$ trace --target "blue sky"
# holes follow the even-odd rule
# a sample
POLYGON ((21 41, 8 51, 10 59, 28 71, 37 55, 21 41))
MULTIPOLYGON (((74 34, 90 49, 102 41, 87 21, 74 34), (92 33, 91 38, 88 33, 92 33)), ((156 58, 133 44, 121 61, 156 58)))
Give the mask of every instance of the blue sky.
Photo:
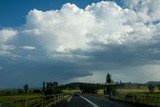
MULTIPOLYGON (((12 0, 14 1, 8 0, 1 0, 0 3, 0 11, 1 15, 0 16, 1 18, 0 23, 0 27, 18 27, 25 23, 26 15, 30 10, 35 9, 46 11, 46 10, 59 9, 61 8, 63 4, 68 3, 75 4, 79 7, 81 8, 85 8, 86 6, 91 4, 92 3, 98 2, 102 0, 83 0, 85 1, 77 0, 44 0, 25 0, 26 1, 18 0, 12 0)), ((117 0, 116 3, 120 5, 122 5, 122 0, 117 0)))
POLYGON ((32 87, 41 86, 42 82, 47 81, 57 81, 61 83, 66 83, 79 81, 80 82, 84 82, 105 83, 105 76, 108 72, 112 74, 114 81, 133 82, 139 82, 143 83, 149 81, 160 81, 159 77, 160 63, 160 30, 159 32, 160 25, 159 21, 160 19, 160 15, 158 10, 160 10, 160 0, 118 0, 112 1, 90 0, 45 0, 1 0, 0 5, 0 79, 1 83, 0 88, 22 87, 26 82, 32 87))

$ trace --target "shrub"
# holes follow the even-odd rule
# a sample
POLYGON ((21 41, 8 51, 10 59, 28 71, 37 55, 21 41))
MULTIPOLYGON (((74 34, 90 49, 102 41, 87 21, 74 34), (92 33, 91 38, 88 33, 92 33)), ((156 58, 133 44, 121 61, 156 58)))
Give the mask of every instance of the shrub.
POLYGON ((51 88, 47 88, 44 93, 44 95, 52 95, 53 93, 53 89, 51 88))
POLYGON ((23 93, 23 90, 21 89, 17 89, 18 94, 19 93, 23 93))
POLYGON ((83 91, 81 92, 85 93, 89 93, 96 94, 96 87, 92 86, 85 86, 84 88, 83 86, 83 91))
POLYGON ((56 88, 53 90, 53 94, 62 94, 62 90, 60 88, 56 88))
POLYGON ((154 84, 150 84, 148 85, 148 89, 152 94, 154 92, 155 88, 154 84))
POLYGON ((41 93, 41 90, 39 89, 35 89, 34 88, 33 93, 41 93))
POLYGON ((132 101, 136 99, 136 96, 133 94, 130 93, 125 95, 125 100, 130 101, 132 101))

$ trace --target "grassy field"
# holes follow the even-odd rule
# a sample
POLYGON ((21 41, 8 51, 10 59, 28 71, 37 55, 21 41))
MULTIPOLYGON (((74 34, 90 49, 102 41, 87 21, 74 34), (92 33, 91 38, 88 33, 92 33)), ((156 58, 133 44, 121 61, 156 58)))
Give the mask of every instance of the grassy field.
POLYGON ((65 95, 67 93, 71 93, 80 92, 80 90, 62 90, 62 91, 65 95))
POLYGON ((24 99, 37 97, 41 95, 42 94, 18 94, 12 95, 14 94, 10 95, 6 95, 0 96, 0 102, 4 102, 11 101, 20 100, 24 99))
MULTIPOLYGON (((2 106, 7 107, 21 107, 23 104, 22 103, 10 104, 7 102, 17 101, 18 100, 22 100, 30 98, 33 98, 41 96, 41 94, 32 94, 34 93, 30 94, 26 94, 22 93, 24 94, 14 94, 0 95, 0 103, 5 103, 1 106, 4 107, 2 106)), ((40 99, 35 99, 37 100, 28 101, 27 104, 30 105, 34 104, 38 102, 39 102, 40 99)))
MULTIPOLYGON (((129 88, 121 89, 117 89, 117 92, 149 92, 148 88, 146 87, 143 87, 139 88, 129 88)), ((156 87, 154 92, 159 92, 158 88, 156 87)))
MULTIPOLYGON (((136 93, 140 93, 149 92, 148 87, 147 89, 147 85, 146 87, 142 87, 138 88, 135 87, 131 88, 120 88, 115 91, 119 92, 130 93, 131 92, 136 93)), ((103 94, 103 89, 100 89, 98 90, 97 91, 98 94, 103 94)), ((155 93, 160 92, 158 88, 156 87, 154 92, 157 92, 155 93)))
POLYGON ((99 89, 98 91, 97 89, 97 94, 103 95, 103 91, 105 91, 103 89, 99 89))
MULTIPOLYGON (((40 94, 36 94, 32 93, 28 94, 23 93, 19 94, 15 94, 11 93, 12 94, 4 94, 0 95, 0 102, 4 102, 11 101, 20 100, 30 98, 32 98, 37 97, 42 95, 40 94)), ((81 90, 62 90, 62 91, 64 94, 69 93, 81 92, 79 91, 81 90)))
MULTIPOLYGON (((142 87, 138 88, 132 87, 134 88, 125 88, 117 89, 116 91, 117 93, 115 98, 117 99, 117 98, 121 100, 128 100, 126 101, 130 100, 134 102, 141 103, 145 104, 152 105, 159 107, 160 107, 160 92, 156 86, 154 93, 149 93, 149 91, 147 87, 142 87)), ((101 89, 96 92, 100 95, 103 95, 103 89, 101 89)))
MULTIPOLYGON (((42 95, 41 94, 37 94, 31 93, 28 94, 24 93, 15 93, 14 91, 10 91, 10 93, 9 94, 5 94, 5 92, 1 92, 0 95, 0 103, 9 102, 21 100, 32 98, 38 97, 42 95)), ((4 107, 20 107, 24 104, 20 103, 16 103, 18 104, 5 104, 4 107)), ((80 90, 62 90, 62 91, 64 94, 71 93, 80 92, 80 90)), ((37 103, 41 102, 40 101, 40 99, 34 99, 36 100, 28 101, 27 100, 27 104, 31 105, 37 103)))

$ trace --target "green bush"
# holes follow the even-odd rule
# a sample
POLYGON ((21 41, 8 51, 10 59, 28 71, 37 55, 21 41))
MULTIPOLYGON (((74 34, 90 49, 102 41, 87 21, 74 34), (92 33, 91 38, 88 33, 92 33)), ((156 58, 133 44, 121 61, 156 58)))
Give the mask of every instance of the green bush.
POLYGON ((130 101, 132 101, 136 99, 136 96, 134 94, 130 93, 129 93, 125 95, 125 100, 130 101))
POLYGON ((85 86, 84 88, 83 86, 83 91, 81 92, 85 93, 89 93, 96 94, 97 92, 96 91, 96 87, 92 86, 85 86))
POLYGON ((152 93, 153 93, 155 89, 155 85, 153 84, 149 84, 148 86, 148 90, 152 93))
POLYGON ((62 90, 60 88, 56 88, 53 90, 53 94, 62 94, 62 90))

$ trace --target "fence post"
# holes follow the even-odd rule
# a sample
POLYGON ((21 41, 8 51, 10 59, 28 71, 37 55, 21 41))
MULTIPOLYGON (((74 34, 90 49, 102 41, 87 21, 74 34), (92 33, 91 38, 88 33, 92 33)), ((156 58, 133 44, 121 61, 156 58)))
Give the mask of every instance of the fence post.
POLYGON ((63 99, 63 94, 61 94, 61 99, 63 99))
POLYGON ((109 98, 112 99, 112 92, 109 93, 109 98))
POLYGON ((135 102, 135 96, 133 92, 132 93, 132 102, 135 102))
POLYGON ((44 107, 44 97, 42 95, 41 100, 41 107, 44 107))
POLYGON ((64 95, 62 93, 62 98, 64 98, 64 95))
POLYGON ((116 99, 118 99, 118 92, 116 92, 116 99))
POLYGON ((56 96, 54 94, 53 99, 54 102, 56 100, 56 96))
POLYGON ((59 93, 58 98, 58 102, 60 100, 61 96, 59 93))
POLYGON ((23 102, 22 100, 22 107, 27 107, 27 100, 26 98, 23 102))
POLYGON ((149 99, 149 95, 146 91, 146 103, 149 104, 148 97, 149 99))
POLYGON ((125 101, 125 93, 123 91, 123 96, 122 100, 125 101))

